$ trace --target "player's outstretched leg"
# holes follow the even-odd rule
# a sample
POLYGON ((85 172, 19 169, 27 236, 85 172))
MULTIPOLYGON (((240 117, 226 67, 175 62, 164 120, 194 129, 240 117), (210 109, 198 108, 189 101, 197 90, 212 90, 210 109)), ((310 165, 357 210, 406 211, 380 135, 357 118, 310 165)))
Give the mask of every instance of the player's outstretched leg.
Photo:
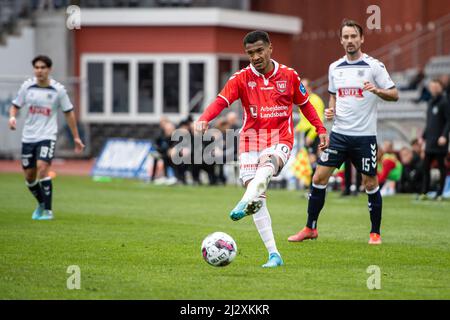
POLYGON ((261 201, 262 205, 261 209, 253 216, 254 223, 267 250, 269 254, 269 259, 267 263, 261 267, 277 267, 283 265, 283 261, 279 252, 278 251, 273 233, 271 219, 267 206, 266 202, 265 195, 261 195, 258 199, 261 201))
POLYGON ((268 155, 261 158, 254 177, 250 182, 244 195, 241 200, 231 212, 230 214, 230 218, 235 221, 239 220, 248 215, 256 214, 262 206, 262 202, 258 198, 265 192, 272 177, 276 171, 276 166, 278 166, 278 158, 274 155, 268 155))

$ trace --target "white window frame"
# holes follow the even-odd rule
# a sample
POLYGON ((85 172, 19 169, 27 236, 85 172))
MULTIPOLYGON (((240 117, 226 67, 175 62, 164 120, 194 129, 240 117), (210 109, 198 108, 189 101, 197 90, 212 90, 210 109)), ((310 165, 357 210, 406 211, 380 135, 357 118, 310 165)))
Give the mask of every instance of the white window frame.
POLYGON ((82 78, 81 95, 81 120, 88 123, 92 122, 99 123, 158 123, 162 116, 168 117, 172 121, 180 121, 188 116, 189 82, 189 63, 204 63, 204 80, 205 84, 204 107, 214 100, 218 93, 217 82, 217 54, 101 54, 82 54, 81 59, 81 80, 82 78), (112 64, 116 62, 127 62, 130 64, 129 99, 129 113, 112 113, 112 87, 113 83, 112 72, 112 64), (175 62, 180 64, 180 113, 163 113, 163 78, 162 69, 163 63, 171 63, 175 62), (104 113, 92 113, 88 112, 88 104, 87 69, 88 63, 104 63, 104 113), (138 80, 137 67, 138 63, 154 63, 154 112, 150 114, 142 113, 138 113, 138 80))

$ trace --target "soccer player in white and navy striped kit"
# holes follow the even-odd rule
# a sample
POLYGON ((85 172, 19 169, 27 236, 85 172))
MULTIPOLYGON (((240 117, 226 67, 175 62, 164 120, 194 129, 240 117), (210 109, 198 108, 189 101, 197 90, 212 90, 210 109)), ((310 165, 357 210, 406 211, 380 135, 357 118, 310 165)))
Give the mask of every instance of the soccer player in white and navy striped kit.
POLYGON ((356 22, 345 19, 341 27, 340 40, 346 53, 344 57, 331 64, 329 70, 329 90, 330 96, 329 107, 325 113, 327 120, 334 119, 329 146, 322 154, 315 172, 308 205, 308 218, 306 227, 296 234, 287 239, 292 242, 298 242, 308 239, 318 238, 317 225, 318 216, 324 205, 327 183, 335 168, 339 168, 348 157, 362 175, 365 188, 368 195, 368 204, 372 226, 370 233, 369 244, 381 244, 380 230, 382 211, 382 201, 377 178, 377 103, 380 98, 386 101, 398 101, 398 92, 383 63, 361 52, 361 46, 364 40, 362 27, 356 22))
POLYGON ((25 81, 20 88, 16 97, 12 102, 9 113, 10 114, 9 125, 11 130, 16 130, 16 116, 19 110, 25 115, 25 122, 22 135, 22 153, 21 158, 27 186, 38 202, 37 208, 32 215, 33 220, 53 220, 52 203, 52 182, 49 173, 51 164, 54 154, 57 135, 57 112, 60 108, 64 113, 68 125, 74 138, 75 152, 80 153, 84 147, 78 133, 74 108, 63 85, 50 78, 52 62, 48 56, 36 56, 32 61, 35 76, 25 81))

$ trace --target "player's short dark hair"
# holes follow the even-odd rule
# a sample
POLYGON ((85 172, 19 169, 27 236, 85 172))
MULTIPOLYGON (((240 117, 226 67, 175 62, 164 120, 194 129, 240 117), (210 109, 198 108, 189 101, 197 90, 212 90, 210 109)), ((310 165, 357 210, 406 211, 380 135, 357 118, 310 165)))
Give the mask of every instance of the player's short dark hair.
POLYGON ((341 37, 343 28, 347 26, 348 27, 352 27, 357 29, 361 37, 363 36, 363 29, 361 25, 357 22, 353 20, 348 19, 344 19, 342 22, 339 34, 339 37, 341 37))
POLYGON ((245 45, 250 43, 254 43, 261 40, 262 41, 267 44, 270 44, 270 39, 268 33, 264 31, 258 30, 250 32, 244 37, 243 42, 244 47, 245 45))
POLYGON ((444 88, 445 87, 443 82, 438 78, 433 78, 429 81, 432 82, 434 82, 439 84, 441 87, 442 88, 444 88))
POLYGON ((44 63, 48 68, 51 68, 52 66, 52 61, 48 56, 42 55, 37 55, 32 61, 32 66, 34 67, 36 62, 40 61, 44 63))

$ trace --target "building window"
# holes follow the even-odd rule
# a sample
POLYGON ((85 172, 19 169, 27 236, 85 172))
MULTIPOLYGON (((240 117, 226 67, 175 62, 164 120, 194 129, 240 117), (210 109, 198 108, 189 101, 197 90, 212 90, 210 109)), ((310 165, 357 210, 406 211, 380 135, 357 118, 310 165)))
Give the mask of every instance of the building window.
MULTIPOLYGON (((220 59, 218 62, 218 84, 219 90, 221 90, 229 79, 233 73, 232 68, 232 60, 230 59, 220 59)), ((233 72, 238 71, 237 69, 233 72)))
POLYGON ((129 113, 129 63, 113 63, 113 113, 129 113))
POLYGON ((139 63, 138 66, 138 113, 154 113, 155 110, 154 105, 154 63, 139 63))
MULTIPOLYGON (((179 122, 190 114, 198 114, 202 112, 206 104, 214 100, 218 92, 217 83, 217 64, 219 56, 211 54, 107 54, 83 54, 82 59, 81 78, 86 80, 82 87, 81 94, 82 109, 81 114, 81 119, 88 122, 145 123, 156 123, 160 121, 161 116, 165 116, 175 123, 179 122)), ((233 64, 229 66, 224 83, 229 78, 232 66, 237 66, 237 59, 232 57, 233 64)), ((223 58, 228 60, 228 55, 223 58)))
POLYGON ((239 70, 246 68, 250 63, 248 59, 240 59, 239 62, 239 70))
POLYGON ((180 63, 164 63, 163 66, 163 113, 179 113, 180 109, 180 88, 179 84, 180 74, 180 63))
POLYGON ((104 68, 104 64, 100 62, 101 63, 88 63, 87 70, 87 78, 88 86, 87 84, 88 96, 88 107, 89 113, 103 113, 104 109, 104 74, 103 72, 104 68))
POLYGON ((205 91, 204 84, 204 63, 190 63, 189 66, 189 113, 201 113, 204 101, 204 95, 205 91))

